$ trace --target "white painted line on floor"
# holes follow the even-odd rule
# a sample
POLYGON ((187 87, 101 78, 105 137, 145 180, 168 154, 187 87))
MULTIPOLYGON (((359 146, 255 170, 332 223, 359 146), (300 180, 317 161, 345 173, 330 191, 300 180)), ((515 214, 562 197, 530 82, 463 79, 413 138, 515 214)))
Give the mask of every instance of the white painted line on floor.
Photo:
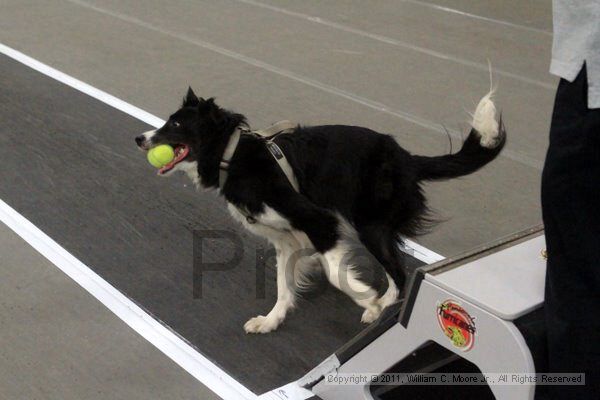
POLYGON ((503 20, 501 20, 474 14, 451 8, 423 1, 417 0, 401 0, 405 2, 413 4, 434 9, 440 11, 456 14, 467 17, 514 28, 519 29, 525 30, 549 36, 554 34, 550 31, 518 24, 503 20))
MULTIPOLYGON (((181 338, 156 320, 56 242, 6 203, 0 199, 0 220, 26 241, 41 254, 96 298, 129 326, 211 390, 225 399, 257 399, 256 395, 193 348, 181 338)), ((55 69, 18 51, 0 43, 0 53, 5 55, 45 75, 63 83, 121 111, 153 126, 158 127, 164 124, 164 120, 92 86, 55 69)), ((444 257, 410 240, 406 240, 407 252, 421 261, 429 264, 438 261, 444 257)), ((269 398, 282 390, 288 390, 291 399, 304 400, 309 392, 292 383, 264 394, 262 398, 269 398)))
POLYGON ((142 309, 103 279, 7 204, 0 199, 0 220, 21 237, 35 249, 109 309, 129 326, 189 373, 217 394, 225 399, 254 399, 258 397, 194 349, 177 335, 153 318, 142 309))
POLYGON ((443 260, 445 257, 415 242, 408 239, 404 239, 405 246, 401 247, 402 251, 427 264, 431 264, 443 260))
MULTIPOLYGON (((388 114, 405 120, 447 137, 448 134, 456 139, 462 140, 463 135, 458 131, 444 128, 441 124, 433 122, 408 112, 400 110, 394 110, 384 104, 355 94, 287 70, 218 46, 211 43, 160 28, 134 17, 95 6, 79 0, 65 0, 72 3, 109 16, 188 43, 273 73, 328 93, 344 98, 380 112, 388 114)), ((505 148, 499 156, 505 157, 538 170, 542 169, 543 162, 520 152, 505 148)), ((489 73, 489 67, 486 66, 486 73, 489 73)))
POLYGON ((0 53, 4 54, 17 61, 22 63, 35 70, 56 80, 80 91, 136 118, 150 125, 158 127, 164 124, 164 121, 157 117, 109 94, 81 81, 51 67, 36 60, 20 52, 0 43, 0 53))
MULTIPOLYGON (((332 28, 364 37, 394 46, 404 48, 443 60, 450 61, 479 70, 488 72, 489 68, 488 64, 468 60, 420 46, 386 36, 373 33, 328 20, 318 17, 294 11, 253 0, 234 0, 236 1, 305 20, 332 28)), ((556 85, 499 69, 494 69, 494 73, 510 78, 547 89, 554 90, 556 85)))

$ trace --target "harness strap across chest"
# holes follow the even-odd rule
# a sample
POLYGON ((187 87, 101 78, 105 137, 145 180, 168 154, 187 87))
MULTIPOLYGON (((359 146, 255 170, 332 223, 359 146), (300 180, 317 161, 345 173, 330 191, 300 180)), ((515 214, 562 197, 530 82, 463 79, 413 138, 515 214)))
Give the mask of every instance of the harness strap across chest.
POLYGON ((219 187, 222 189, 227 179, 229 164, 239 143, 241 135, 250 135, 258 138, 264 141, 267 148, 295 191, 299 192, 299 185, 292 168, 280 147, 273 141, 278 135, 292 133, 297 126, 288 120, 282 120, 263 130, 252 131, 246 128, 242 128, 238 127, 232 134, 226 147, 220 164, 219 179, 219 187))

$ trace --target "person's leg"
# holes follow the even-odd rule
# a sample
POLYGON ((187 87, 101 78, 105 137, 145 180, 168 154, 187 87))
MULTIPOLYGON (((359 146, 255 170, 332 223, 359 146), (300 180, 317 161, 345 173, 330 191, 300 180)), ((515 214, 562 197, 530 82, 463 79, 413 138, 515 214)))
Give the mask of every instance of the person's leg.
POLYGON ((550 133, 550 142, 542 177, 542 207, 548 254, 545 302, 545 309, 548 337, 548 352, 549 372, 586 372, 586 386, 556 386, 542 391, 553 398, 570 399, 598 398, 600 359, 600 259, 600 110, 587 109, 587 78, 584 68, 576 80, 571 83, 561 79, 556 97, 550 133))

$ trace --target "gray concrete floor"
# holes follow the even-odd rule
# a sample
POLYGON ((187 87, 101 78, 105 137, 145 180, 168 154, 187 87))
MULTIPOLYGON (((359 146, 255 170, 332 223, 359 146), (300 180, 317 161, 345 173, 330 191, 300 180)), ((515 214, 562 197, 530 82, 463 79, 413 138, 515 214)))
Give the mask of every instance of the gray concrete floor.
MULTIPOLYGON (((176 107, 190 83, 201 96, 216 96, 221 105, 245 114, 255 128, 285 118, 308 124, 327 123, 358 124, 395 135, 401 144, 414 153, 439 154, 450 150, 442 124, 454 133, 465 132, 468 113, 489 87, 487 60, 496 68, 494 81, 498 86, 498 103, 509 131, 509 141, 504 156, 480 172, 459 180, 426 186, 431 205, 446 222, 418 242, 447 256, 540 222, 539 185, 556 80, 547 73, 551 44, 551 0, 458 0, 304 1, 280 0, 164 1, 102 0, 3 0, 0 4, 0 41, 37 59, 164 118, 176 107)), ((120 386, 110 379, 108 386, 120 386)))
POLYGON ((49 399, 72 400, 79 399, 218 399, 215 395, 130 328, 84 290, 76 284, 8 228, 0 222, 0 400, 49 399))

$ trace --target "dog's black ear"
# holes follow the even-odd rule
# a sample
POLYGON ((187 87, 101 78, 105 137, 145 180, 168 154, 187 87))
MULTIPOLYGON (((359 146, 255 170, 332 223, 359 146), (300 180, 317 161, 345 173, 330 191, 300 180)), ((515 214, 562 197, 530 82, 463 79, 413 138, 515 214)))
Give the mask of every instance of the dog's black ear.
POLYGON ((210 98, 206 100, 202 99, 199 100, 198 108, 201 114, 208 115, 209 115, 219 110, 219 107, 215 104, 214 99, 215 98, 210 98))
POLYGON ((191 85, 188 89, 186 96, 183 101, 183 107, 190 107, 197 106, 200 102, 200 101, 193 91, 191 87, 191 85))
POLYGON ((200 113, 209 118, 215 123, 220 123, 223 118, 223 113, 219 106, 215 103, 214 98, 210 98, 206 100, 200 99, 198 107, 200 113))

